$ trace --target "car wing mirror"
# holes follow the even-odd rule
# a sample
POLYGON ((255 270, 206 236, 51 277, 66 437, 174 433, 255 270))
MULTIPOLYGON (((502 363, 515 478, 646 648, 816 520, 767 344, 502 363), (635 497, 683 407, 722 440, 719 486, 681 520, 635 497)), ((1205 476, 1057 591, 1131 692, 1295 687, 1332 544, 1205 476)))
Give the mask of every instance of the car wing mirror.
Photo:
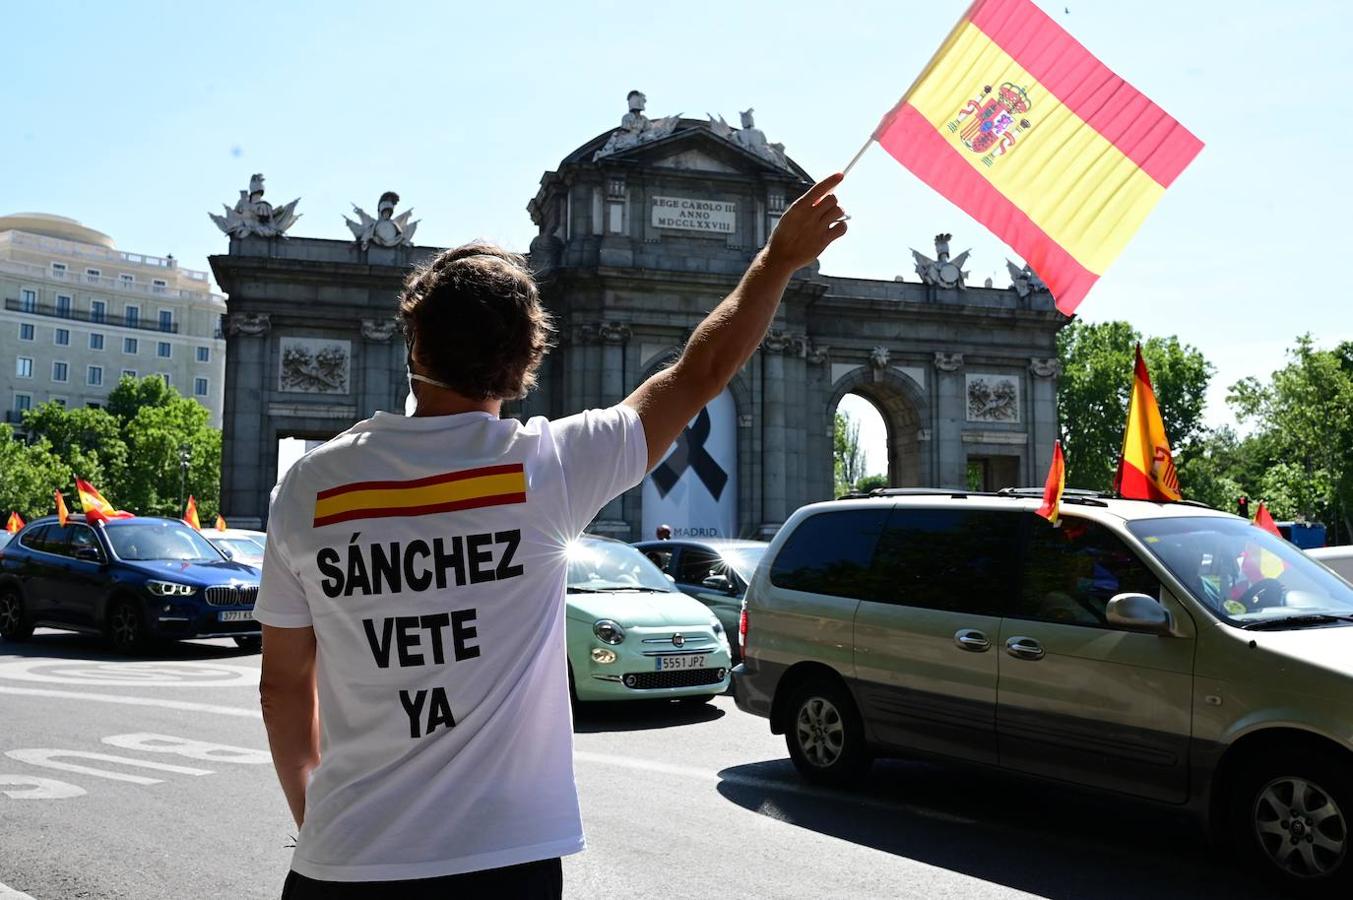
POLYGON ((731 589, 731 583, 727 576, 720 574, 713 574, 702 580, 702 586, 708 589, 727 592, 731 589))
POLYGON ((1108 602, 1106 609, 1106 620, 1110 625, 1128 630, 1161 635, 1170 634, 1173 629, 1173 620, 1170 614, 1157 599, 1141 593, 1123 593, 1115 596, 1108 602))
POLYGON ((98 549, 93 547, 81 547, 74 550, 74 558, 85 561, 96 562, 102 562, 102 555, 98 549))

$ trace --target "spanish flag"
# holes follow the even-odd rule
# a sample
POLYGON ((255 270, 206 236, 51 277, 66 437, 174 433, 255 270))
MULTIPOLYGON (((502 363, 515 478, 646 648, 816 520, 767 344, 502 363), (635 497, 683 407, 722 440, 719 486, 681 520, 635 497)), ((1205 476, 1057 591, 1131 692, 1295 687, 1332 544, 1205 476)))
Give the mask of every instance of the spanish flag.
POLYGON ((65 504, 63 495, 59 489, 54 491, 54 498, 59 524, 64 527, 67 523, 69 513, 65 504))
POLYGON ((200 522, 194 497, 191 494, 188 499, 186 510, 182 520, 196 530, 201 530, 200 522))
POLYGON ((1043 502, 1036 514, 1045 518, 1055 526, 1059 524, 1060 502, 1065 486, 1065 462, 1060 440, 1055 443, 1053 457, 1044 490, 1043 502))
POLYGON ((1114 486, 1115 491, 1120 497, 1160 501, 1176 501, 1182 498, 1170 447, 1149 375, 1138 344, 1136 351, 1134 382, 1130 400, 1122 453, 1114 486))
POLYGON ((216 530, 221 531, 226 531, 228 526, 225 519, 218 513, 215 523, 216 530))
POLYGON ((1061 312, 1071 314, 1122 249, 1163 194, 1204 145, 1194 135, 1104 65, 1029 0, 976 0, 899 103, 883 119, 872 136, 888 153, 1002 239, 1028 262, 1050 289, 1061 312))
POLYGON ((1261 501, 1256 514, 1253 524, 1277 537, 1282 537, 1282 534, 1267 508, 1265 503, 1261 501))
POLYGON ((12 511, 7 521, 6 528, 6 532, 12 535, 17 533, 24 527, 25 523, 16 511, 12 511))
POLYGON ((133 513, 113 508, 92 484, 76 477, 77 492, 87 521, 100 522, 116 518, 128 518, 133 517, 133 513))
POLYGON ((523 465, 517 463, 454 471, 407 481, 368 481, 336 486, 317 492, 313 523, 315 527, 359 519, 420 516, 476 508, 525 503, 527 486, 523 465))

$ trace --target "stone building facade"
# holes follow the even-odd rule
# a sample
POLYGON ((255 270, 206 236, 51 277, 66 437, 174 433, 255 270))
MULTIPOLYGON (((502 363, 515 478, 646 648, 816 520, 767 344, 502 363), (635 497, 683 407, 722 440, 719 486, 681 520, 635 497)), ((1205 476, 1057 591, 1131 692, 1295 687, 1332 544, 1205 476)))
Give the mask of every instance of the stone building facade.
MULTIPOLYGON (((832 415, 845 393, 861 394, 878 406, 888 429, 888 479, 896 486, 998 487, 1042 483, 1056 435, 1056 333, 1065 321, 1045 290, 963 286, 960 257, 950 261, 944 242, 933 259, 917 254, 922 283, 824 276, 814 266, 795 275, 768 335, 725 395, 692 424, 660 471, 603 510, 592 529, 631 540, 647 535, 658 520, 694 533, 768 537, 798 506, 832 496, 832 415)), ((547 359, 538 389, 504 414, 553 416, 617 402, 677 355, 694 327, 732 288, 785 209, 812 179, 754 127, 748 110, 739 129, 718 121, 643 118, 641 97, 621 126, 582 145, 545 176, 527 209, 538 228, 529 256, 559 329, 559 345, 547 359)), ((262 520, 275 475, 278 437, 326 438, 377 409, 401 410, 405 391, 404 348, 391 317, 394 296, 408 268, 437 251, 405 244, 387 247, 342 241, 250 236, 232 238, 228 254, 210 260, 218 281, 229 296, 223 506, 232 521, 262 520), (295 376, 316 371, 325 350, 336 363, 328 379, 295 376)))

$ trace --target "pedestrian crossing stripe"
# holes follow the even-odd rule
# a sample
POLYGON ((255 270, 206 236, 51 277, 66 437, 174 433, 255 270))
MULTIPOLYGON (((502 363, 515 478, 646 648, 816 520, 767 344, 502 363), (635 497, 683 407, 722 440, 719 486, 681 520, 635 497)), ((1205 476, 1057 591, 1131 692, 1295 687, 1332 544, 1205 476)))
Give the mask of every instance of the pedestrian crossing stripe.
POLYGON ((313 525, 317 527, 364 518, 411 517, 468 509, 525 503, 526 499, 526 479, 523 464, 517 463, 449 472, 417 479, 400 481, 364 481, 329 488, 317 493, 313 525))

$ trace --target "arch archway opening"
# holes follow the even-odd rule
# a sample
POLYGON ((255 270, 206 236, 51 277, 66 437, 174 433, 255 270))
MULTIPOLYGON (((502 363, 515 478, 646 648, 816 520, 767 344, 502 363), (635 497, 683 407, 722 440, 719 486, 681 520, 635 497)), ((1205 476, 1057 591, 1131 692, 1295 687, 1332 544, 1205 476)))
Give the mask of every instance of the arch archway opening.
POLYGON ((925 465, 922 451, 927 434, 922 428, 923 414, 917 405, 923 403, 914 387, 891 373, 880 378, 863 369, 838 382, 828 417, 828 426, 833 437, 833 483, 837 496, 845 490, 884 487, 918 487, 925 483, 925 465), (859 454, 852 465, 850 454, 852 432, 859 454), (844 433, 837 427, 838 415, 843 416, 844 433))

